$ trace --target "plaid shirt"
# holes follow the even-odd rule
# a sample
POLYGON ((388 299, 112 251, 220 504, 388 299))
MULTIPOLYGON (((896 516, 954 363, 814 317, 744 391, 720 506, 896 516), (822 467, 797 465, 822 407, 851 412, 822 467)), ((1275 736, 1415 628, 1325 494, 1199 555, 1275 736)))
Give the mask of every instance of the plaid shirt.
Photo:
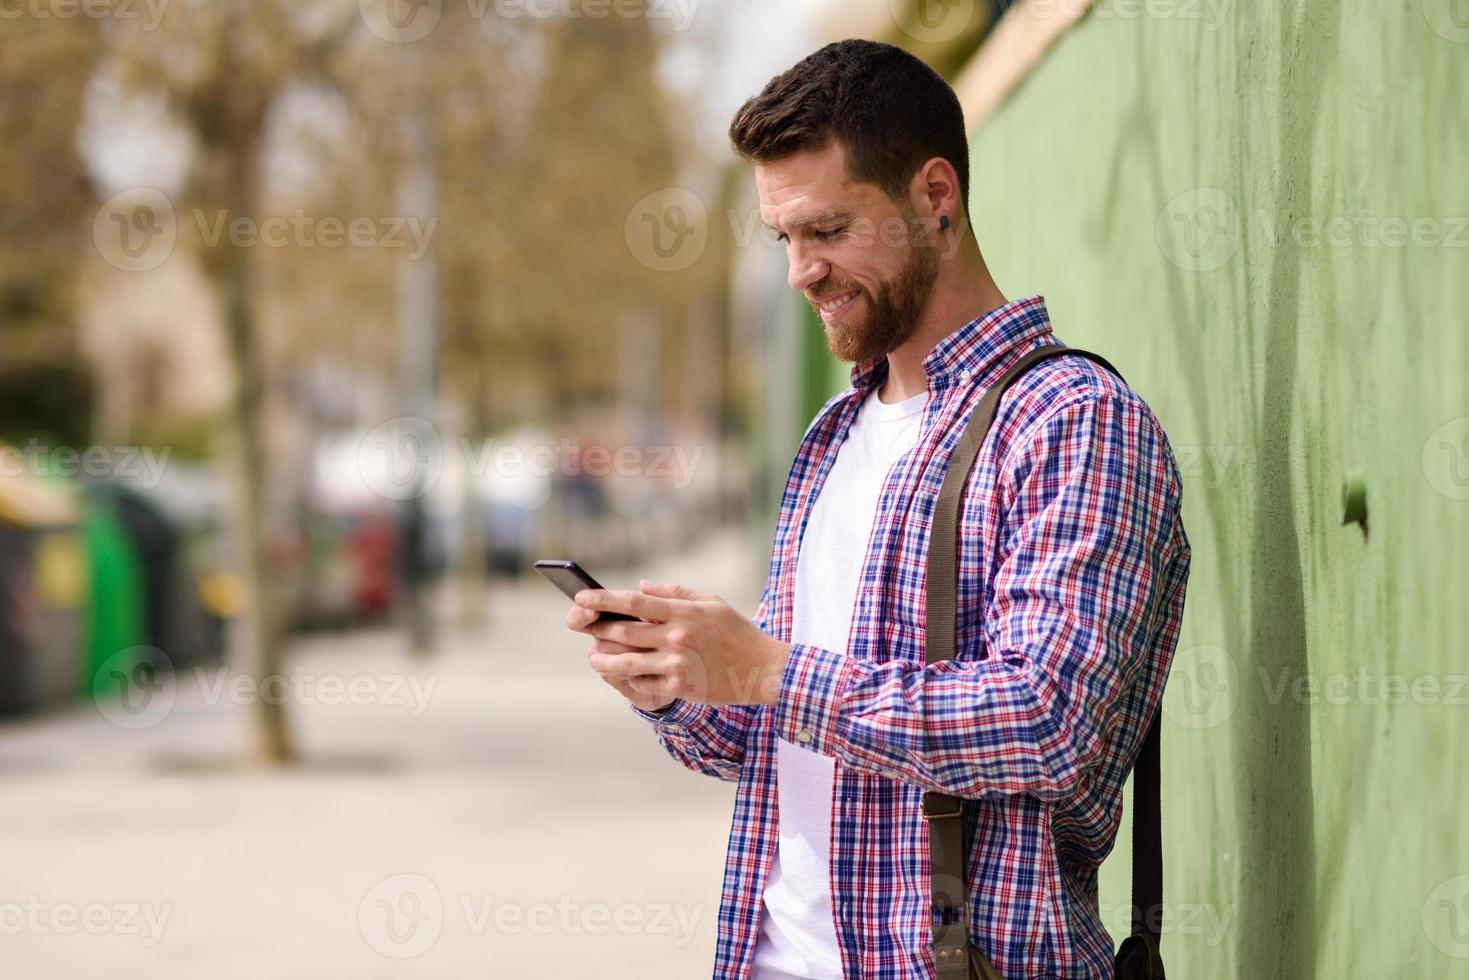
MULTIPOLYGON (((922 362, 929 393, 916 446, 893 463, 882 488, 844 652, 800 643, 792 648, 775 705, 709 706, 679 699, 659 715, 632 709, 651 722, 663 748, 689 769, 738 783, 718 920, 715 979, 748 980, 757 939, 765 878, 778 840, 776 736, 835 758, 830 882, 844 976, 872 980, 934 977, 927 826, 919 811, 925 789, 966 797, 971 936, 1005 977, 1111 977, 1112 942, 1099 916, 1097 873, 1120 827, 1124 783, 1157 709, 1178 637, 1191 552, 1180 517, 1181 485, 1171 447, 1149 407, 1117 377, 1082 357, 1059 357, 1036 364, 1007 392, 969 478, 960 510, 956 660, 924 666, 926 554, 931 516, 957 435, 988 386, 1027 349, 1055 342, 1042 297, 1029 297, 991 311, 940 341, 922 362)), ((885 357, 854 365, 851 386, 827 402, 805 433, 785 486, 767 581, 754 622, 766 633, 790 642, 795 568, 806 520, 865 394, 887 375, 885 357)))

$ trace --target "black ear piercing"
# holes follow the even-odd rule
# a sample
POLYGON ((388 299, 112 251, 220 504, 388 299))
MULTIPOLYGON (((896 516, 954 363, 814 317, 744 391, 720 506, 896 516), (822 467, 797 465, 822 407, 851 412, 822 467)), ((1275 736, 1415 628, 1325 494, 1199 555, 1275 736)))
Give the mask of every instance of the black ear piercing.
POLYGON ((941 215, 939 225, 941 230, 947 230, 950 225, 949 219, 947 215, 941 215))

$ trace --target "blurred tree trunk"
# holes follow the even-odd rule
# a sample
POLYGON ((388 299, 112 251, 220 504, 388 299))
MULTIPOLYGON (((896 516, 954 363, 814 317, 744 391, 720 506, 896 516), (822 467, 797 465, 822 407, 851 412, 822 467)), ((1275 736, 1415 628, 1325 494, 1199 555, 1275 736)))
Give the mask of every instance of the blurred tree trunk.
MULTIPOLYGON (((266 442, 267 381, 255 305, 254 252, 223 234, 213 246, 203 250, 205 267, 220 300, 235 387, 230 401, 229 424, 236 542, 251 599, 245 625, 245 637, 238 649, 238 670, 249 678, 256 696, 253 756, 262 763, 279 764, 295 761, 284 699, 260 696, 285 672, 286 640, 270 555, 270 455, 266 442)), ((216 84, 193 100, 189 112, 202 145, 203 169, 199 196, 205 214, 212 216, 222 210, 230 220, 259 217, 261 135, 272 92, 225 71, 216 84)))

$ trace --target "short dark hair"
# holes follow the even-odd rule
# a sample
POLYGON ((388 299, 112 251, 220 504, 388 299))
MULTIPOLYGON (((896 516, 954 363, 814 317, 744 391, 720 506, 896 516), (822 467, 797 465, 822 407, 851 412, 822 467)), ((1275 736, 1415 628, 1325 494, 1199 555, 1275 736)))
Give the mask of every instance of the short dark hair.
POLYGON ((846 148, 848 173, 854 180, 876 184, 892 199, 900 202, 920 164, 934 157, 944 157, 957 171, 963 204, 967 209, 969 189, 968 146, 962 108, 952 88, 936 71, 915 56, 895 46, 869 40, 849 39, 828 44, 769 81, 759 94, 747 100, 734 115, 728 134, 736 153, 751 163, 773 161, 804 150, 821 150, 833 136, 846 148))

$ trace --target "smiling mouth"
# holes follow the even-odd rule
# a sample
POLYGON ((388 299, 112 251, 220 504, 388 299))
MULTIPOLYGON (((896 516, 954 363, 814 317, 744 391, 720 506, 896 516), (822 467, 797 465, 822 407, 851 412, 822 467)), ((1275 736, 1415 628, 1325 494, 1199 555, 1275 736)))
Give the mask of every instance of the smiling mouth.
POLYGON ((818 310, 825 314, 834 314, 843 310, 859 295, 859 291, 854 290, 849 292, 837 295, 831 298, 814 303, 818 310))

